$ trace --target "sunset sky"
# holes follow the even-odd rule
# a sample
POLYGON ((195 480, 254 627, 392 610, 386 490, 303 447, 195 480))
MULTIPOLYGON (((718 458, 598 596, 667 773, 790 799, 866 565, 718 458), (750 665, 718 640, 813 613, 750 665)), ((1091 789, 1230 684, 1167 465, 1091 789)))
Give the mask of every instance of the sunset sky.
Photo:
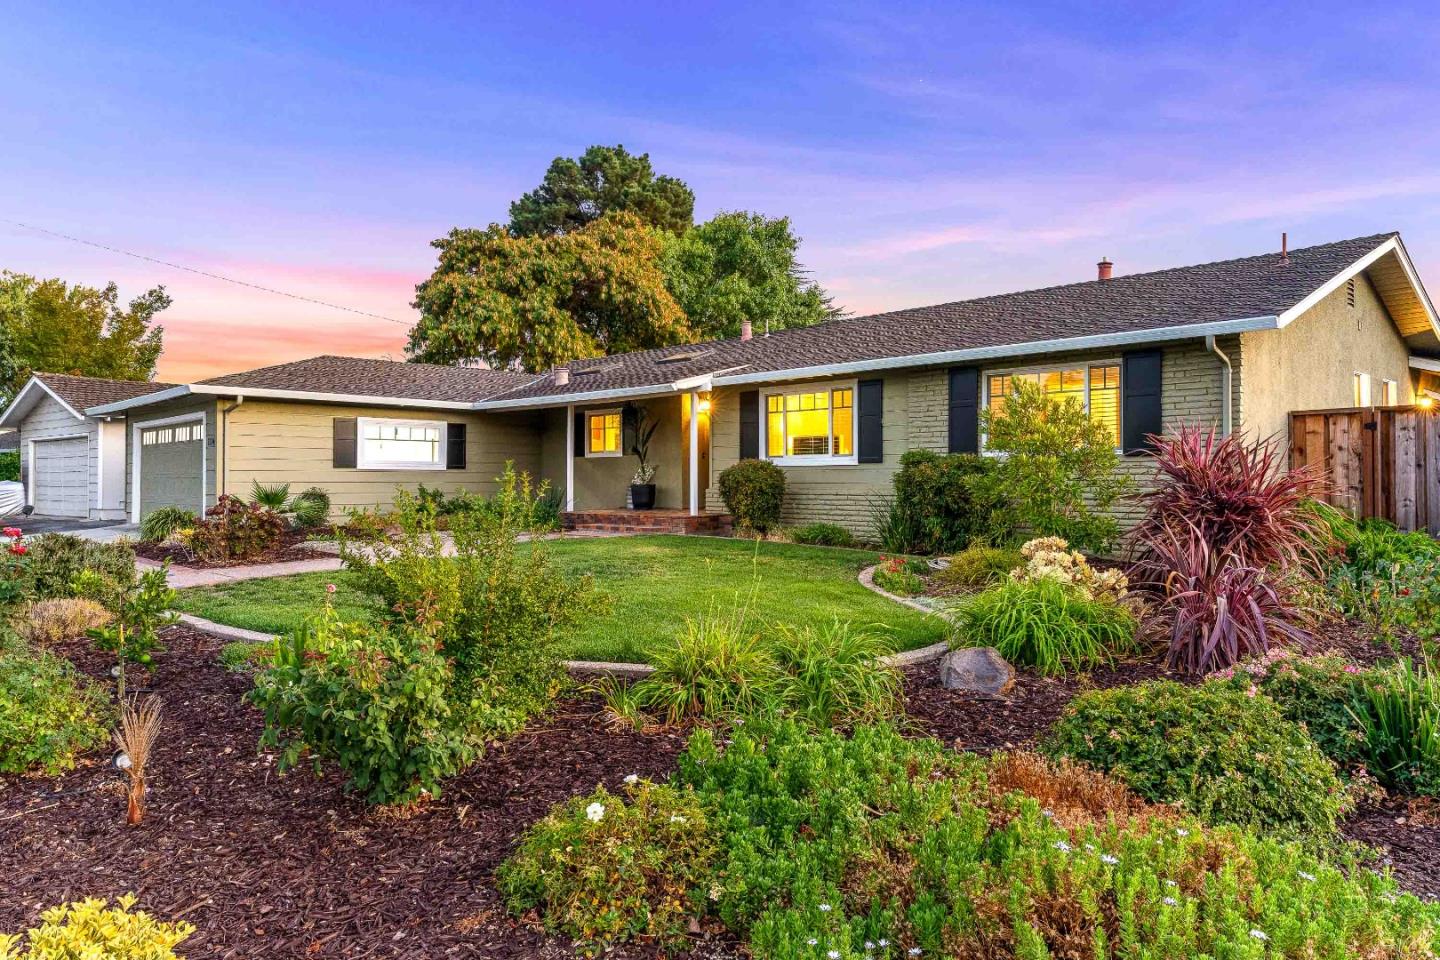
POLYGON ((861 313, 1090 278, 1103 254, 1123 273, 1275 250, 1284 229, 1295 246, 1399 228, 1431 288, 1440 289, 1440 23, 1431 3, 893 3, 526 3, 512 4, 158 4, 9 3, 0 24, 0 268, 100 285, 114 279, 126 299, 160 283, 172 293, 159 378, 180 381, 327 352, 402 358, 414 286, 434 264, 429 242, 452 228, 505 220, 509 201, 536 184, 552 157, 619 142, 694 188, 700 219, 726 208, 792 217, 806 265, 844 308, 861 313), (389 323, 197 276, 22 229, 13 220, 391 318, 389 323))

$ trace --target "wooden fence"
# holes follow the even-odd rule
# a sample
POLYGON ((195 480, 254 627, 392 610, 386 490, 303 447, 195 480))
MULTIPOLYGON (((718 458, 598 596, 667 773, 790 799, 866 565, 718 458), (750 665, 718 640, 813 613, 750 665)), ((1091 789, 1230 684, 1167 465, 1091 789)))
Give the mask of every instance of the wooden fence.
POLYGON ((1364 517, 1384 517, 1406 531, 1423 529, 1440 536, 1440 413, 1412 406, 1395 407, 1367 407, 1295 412, 1290 413, 1290 461, 1292 468, 1312 464, 1325 471, 1330 484, 1327 501, 1364 517))

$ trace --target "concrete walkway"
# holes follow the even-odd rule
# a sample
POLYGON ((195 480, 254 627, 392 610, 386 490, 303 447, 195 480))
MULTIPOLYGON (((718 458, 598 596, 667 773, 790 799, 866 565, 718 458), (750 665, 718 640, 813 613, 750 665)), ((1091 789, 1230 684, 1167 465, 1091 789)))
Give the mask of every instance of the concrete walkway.
MULTIPOLYGON (((211 586, 248 580, 316 572, 332 572, 342 570, 342 560, 337 556, 326 556, 303 560, 218 568, 194 568, 172 565, 168 571, 167 582, 174 589, 211 586)), ((157 569, 161 564, 137 557, 136 563, 138 570, 157 569)))

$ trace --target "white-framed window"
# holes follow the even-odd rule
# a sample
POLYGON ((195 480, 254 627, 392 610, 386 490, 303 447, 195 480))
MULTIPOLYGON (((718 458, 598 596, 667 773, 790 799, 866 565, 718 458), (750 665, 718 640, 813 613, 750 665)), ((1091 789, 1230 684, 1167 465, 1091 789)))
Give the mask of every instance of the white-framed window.
POLYGON ((1385 406, 1395 406, 1399 404, 1399 385, 1397 381, 1390 379, 1382 379, 1382 404, 1385 406))
POLYGON ((1371 375, 1363 372, 1355 372, 1353 376, 1354 398, 1354 406, 1371 406, 1371 375))
POLYGON ((1121 444, 1121 368, 1119 359, 1084 363, 985 371, 983 379, 983 405, 997 415, 1002 414, 1007 400, 1021 381, 1039 385, 1047 395, 1057 399, 1072 398, 1083 406, 1093 419, 1105 425, 1113 437, 1117 449, 1121 444))
POLYGON ((392 470, 445 470, 445 448, 446 426, 445 421, 396 419, 359 418, 357 425, 358 442, 357 467, 361 469, 392 470))
POLYGON ((585 447, 586 457, 617 457, 622 455, 622 415, 620 409, 586 411, 586 436, 585 447))
POLYGON ((761 393, 764 457, 781 465, 832 464, 854 464, 858 462, 856 455, 856 382, 845 381, 766 390, 761 393))

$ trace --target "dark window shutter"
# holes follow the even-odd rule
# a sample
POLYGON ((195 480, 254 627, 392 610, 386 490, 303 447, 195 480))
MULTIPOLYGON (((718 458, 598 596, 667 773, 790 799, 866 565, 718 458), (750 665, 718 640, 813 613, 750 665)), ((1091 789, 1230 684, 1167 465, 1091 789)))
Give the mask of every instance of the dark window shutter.
POLYGON ((332 418, 332 466, 336 468, 355 468, 357 464, 357 418, 332 418))
POLYGON ((858 384, 858 462, 863 463, 883 463, 883 380, 861 380, 858 384))
POLYGON ((1121 387, 1122 395, 1121 413, 1122 447, 1125 454, 1139 453, 1151 448, 1146 436, 1163 433, 1162 392, 1162 350, 1142 350, 1123 354, 1121 387))
POLYGON ((760 455, 760 403, 758 390, 742 391, 739 396, 740 412, 740 446, 739 455, 741 459, 758 459, 760 455))
POLYGON ((979 400, 980 372, 978 367, 958 367, 949 369, 948 425, 948 453, 979 453, 979 400))
POLYGON ((586 414, 582 411, 577 411, 574 416, 574 426, 573 453, 576 458, 584 458, 586 449, 586 414))
POLYGON ((467 434, 466 423, 447 423, 446 465, 446 469, 466 469, 466 444, 467 434))

